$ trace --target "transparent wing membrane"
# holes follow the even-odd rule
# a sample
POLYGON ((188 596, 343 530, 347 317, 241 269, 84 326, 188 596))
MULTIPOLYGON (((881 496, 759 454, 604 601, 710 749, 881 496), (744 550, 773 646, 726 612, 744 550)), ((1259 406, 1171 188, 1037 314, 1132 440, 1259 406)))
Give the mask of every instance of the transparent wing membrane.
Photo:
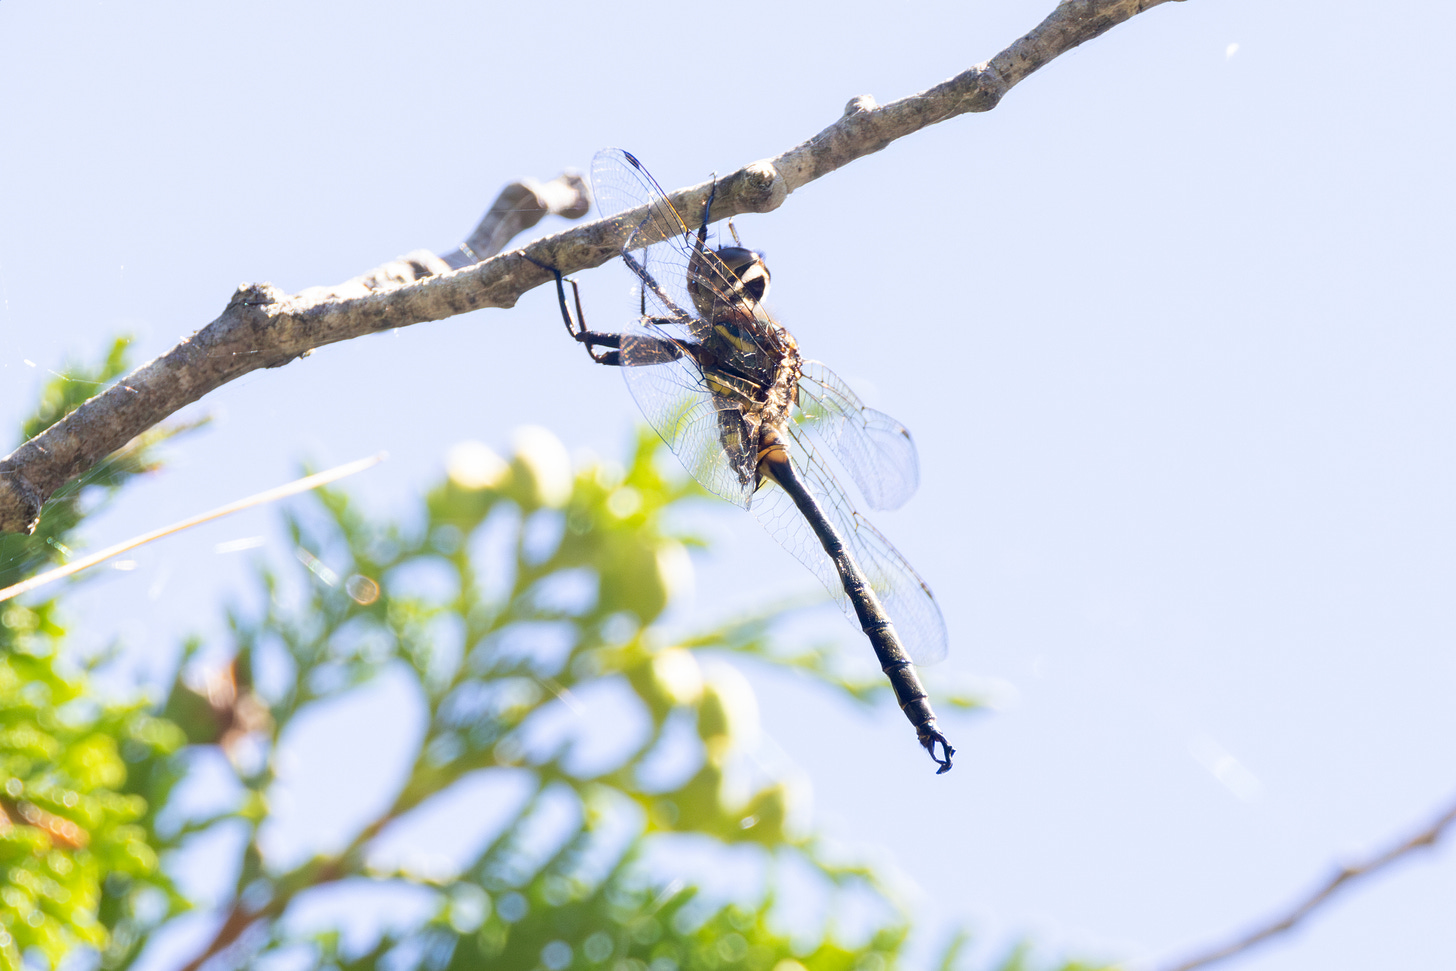
MULTIPOLYGON (((816 453, 804 447, 802 430, 791 428, 790 460, 819 508, 840 535, 889 616, 912 659, 918 664, 932 664, 944 659, 948 650, 948 638, 942 614, 928 586, 892 544, 861 515, 854 510, 832 472, 816 453)), ((750 509, 766 530, 820 580, 856 628, 860 627, 858 618, 833 563, 804 516, 786 492, 767 481, 754 494, 750 509)))
MULTIPOLYGON (((643 281, 643 316, 681 320, 684 314, 705 327, 707 322, 694 309, 701 300, 724 306, 733 305, 734 275, 698 235, 704 213, 680 213, 667 198, 662 188, 631 154, 615 147, 599 151, 592 162, 593 194, 602 215, 619 215, 631 231, 624 250, 637 251, 635 272, 643 281)), ((706 332, 694 333, 699 340, 706 339, 706 332)))
POLYGON ((884 413, 865 407, 858 397, 827 367, 816 361, 803 361, 800 381, 797 422, 835 453, 855 482, 869 508, 884 510, 900 508, 918 488, 918 456, 910 433, 902 424, 884 413))

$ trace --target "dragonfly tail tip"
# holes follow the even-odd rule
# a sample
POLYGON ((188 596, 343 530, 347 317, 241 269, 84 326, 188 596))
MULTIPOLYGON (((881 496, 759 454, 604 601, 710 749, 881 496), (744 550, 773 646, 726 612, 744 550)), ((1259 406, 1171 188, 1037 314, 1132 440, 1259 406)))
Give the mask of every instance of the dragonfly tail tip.
POLYGON ((938 764, 937 775, 947 773, 952 767, 952 759, 956 750, 950 744, 943 734, 933 729, 920 736, 921 743, 929 753, 934 761, 938 764), (937 756, 936 751, 937 743, 940 747, 944 756, 937 756))

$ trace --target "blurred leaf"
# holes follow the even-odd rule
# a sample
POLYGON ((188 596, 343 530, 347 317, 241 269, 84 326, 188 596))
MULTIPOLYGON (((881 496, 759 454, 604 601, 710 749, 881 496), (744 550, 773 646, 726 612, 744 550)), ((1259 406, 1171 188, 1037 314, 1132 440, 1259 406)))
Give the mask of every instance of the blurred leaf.
POLYGON ((0 967, 16 969, 25 950, 35 947, 53 965, 80 943, 103 949, 114 942, 109 932, 121 927, 124 937, 134 933, 140 896, 149 893, 173 902, 167 909, 175 911, 183 905, 158 867, 158 854, 145 826, 148 800, 128 788, 128 763, 156 763, 179 749, 184 740, 177 728, 150 715, 143 704, 95 704, 79 710, 68 703, 91 696, 85 678, 58 675, 48 658, 14 655, 0 658, 0 871, 0 967))

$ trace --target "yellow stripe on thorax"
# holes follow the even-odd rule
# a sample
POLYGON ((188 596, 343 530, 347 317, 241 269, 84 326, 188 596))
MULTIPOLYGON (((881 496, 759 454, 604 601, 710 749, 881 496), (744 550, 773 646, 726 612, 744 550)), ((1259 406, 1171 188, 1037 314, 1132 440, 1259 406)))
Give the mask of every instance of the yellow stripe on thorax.
POLYGON ((742 329, 735 325, 721 322, 714 325, 714 332, 740 353, 747 354, 755 353, 760 349, 757 341, 751 337, 743 336, 742 329))

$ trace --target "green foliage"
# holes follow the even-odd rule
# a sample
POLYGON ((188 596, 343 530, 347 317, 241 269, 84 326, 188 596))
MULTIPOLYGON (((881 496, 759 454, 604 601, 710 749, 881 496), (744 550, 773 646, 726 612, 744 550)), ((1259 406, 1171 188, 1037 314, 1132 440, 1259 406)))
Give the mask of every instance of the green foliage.
POLYGON ((691 908, 696 899, 691 891, 667 895, 618 887, 561 904, 546 898, 534 907, 524 895, 508 893, 500 898, 500 907, 472 933, 460 933, 471 928, 482 904, 489 910, 488 896, 473 904, 469 922, 461 924, 454 909, 406 941, 388 940, 369 954, 353 961, 329 952, 330 962, 349 969, 373 968, 386 953, 407 946, 422 966, 457 971, 484 967, 565 969, 594 967, 624 971, 677 968, 683 971, 716 971, 741 968, 750 971, 881 971, 889 966, 904 940, 904 928, 881 930, 867 946, 846 947, 824 939, 797 957, 795 944, 784 932, 773 929, 765 908, 737 905, 715 908, 705 919, 691 908), (498 915, 501 908, 510 912, 510 921, 498 915))
MULTIPOLYGON (((151 829, 152 807, 161 803, 176 773, 166 767, 184 740, 175 726, 154 716, 142 702, 99 699, 84 672, 67 671, 59 656, 66 632, 53 596, 28 603, 0 602, 0 970, 14 971, 28 951, 54 964, 80 943, 118 954, 155 922, 186 907, 159 868, 159 851, 165 847, 151 829)), ((48 503, 34 535, 0 535, 0 588, 11 585, 69 554, 83 511, 80 486, 72 486, 48 503)), ((38 411, 22 426, 25 439, 39 433, 126 370, 125 339, 116 341, 99 367, 73 366, 46 384, 38 411)), ((88 503, 97 507, 134 476, 156 466, 151 447, 175 432, 160 430, 133 441, 85 477, 86 485, 95 486, 88 503)))
MULTIPOLYGON (((119 929, 123 939, 134 935, 139 911, 176 911, 184 905, 158 870, 158 848, 147 830, 148 800, 127 788, 129 763, 157 763, 184 744, 179 729, 137 704, 100 704, 93 698, 84 677, 58 675, 53 659, 11 653, 0 658, 0 852, 0 969, 16 970, 26 949, 35 948, 54 965, 78 943, 106 949, 119 929)), ((26 608, 12 605, 3 614, 6 629, 25 625, 26 608)))

